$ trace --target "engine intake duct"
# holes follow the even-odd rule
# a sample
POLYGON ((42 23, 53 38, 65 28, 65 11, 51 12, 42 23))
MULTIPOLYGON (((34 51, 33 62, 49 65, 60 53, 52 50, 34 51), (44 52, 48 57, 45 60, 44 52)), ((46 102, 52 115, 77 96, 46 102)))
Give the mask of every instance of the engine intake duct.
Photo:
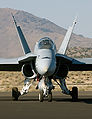
POLYGON ((22 68, 22 72, 24 76, 30 78, 34 78, 36 75, 33 69, 32 68, 31 64, 24 64, 22 68))

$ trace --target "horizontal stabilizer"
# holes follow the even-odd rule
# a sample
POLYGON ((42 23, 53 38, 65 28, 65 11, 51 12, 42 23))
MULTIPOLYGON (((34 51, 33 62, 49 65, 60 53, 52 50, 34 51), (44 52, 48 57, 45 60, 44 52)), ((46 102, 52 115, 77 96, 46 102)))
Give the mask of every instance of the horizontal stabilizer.
POLYGON ((74 27, 76 23, 76 18, 73 22, 73 25, 70 27, 69 28, 62 43, 58 51, 59 54, 63 54, 64 55, 65 54, 70 40, 74 27))
POLYGON ((12 13, 12 17, 16 27, 18 34, 20 38, 21 42, 20 42, 23 50, 24 52, 24 54, 30 53, 31 51, 28 45, 23 33, 20 27, 21 26, 17 26, 17 23, 14 16, 13 15, 12 13))

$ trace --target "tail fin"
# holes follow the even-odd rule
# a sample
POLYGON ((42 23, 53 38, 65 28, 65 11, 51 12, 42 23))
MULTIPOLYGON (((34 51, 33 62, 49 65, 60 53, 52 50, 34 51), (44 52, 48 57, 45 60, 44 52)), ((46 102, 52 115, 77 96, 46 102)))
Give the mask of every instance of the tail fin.
POLYGON ((11 14, 14 22, 19 36, 21 41, 20 41, 24 54, 30 53, 31 51, 28 45, 23 33, 20 27, 21 26, 18 26, 14 16, 15 15, 11 14))
POLYGON ((65 54, 70 40, 74 27, 77 22, 77 16, 73 22, 72 26, 70 27, 69 28, 62 43, 58 51, 58 53, 65 55, 63 54, 65 54))

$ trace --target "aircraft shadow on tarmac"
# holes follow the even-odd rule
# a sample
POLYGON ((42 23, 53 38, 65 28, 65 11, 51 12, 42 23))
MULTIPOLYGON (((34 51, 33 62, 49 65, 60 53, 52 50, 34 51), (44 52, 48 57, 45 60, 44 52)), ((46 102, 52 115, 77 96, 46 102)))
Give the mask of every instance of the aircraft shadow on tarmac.
MULTIPOLYGON (((64 102, 68 103, 66 102, 77 103, 83 103, 92 104, 92 97, 79 97, 78 101, 76 102, 72 102, 72 98, 64 97, 66 98, 62 97, 64 98, 61 97, 57 98, 59 97, 54 97, 52 101, 53 103, 53 101, 56 102, 64 102)), ((38 102, 37 101, 39 102, 38 98, 36 96, 32 97, 28 96, 27 97, 23 97, 19 98, 18 102, 23 101, 23 102, 30 101, 30 102, 34 101, 38 102)), ((0 101, 13 101, 11 96, 0 96, 0 101)), ((44 99, 44 102, 48 100, 46 99, 44 99)), ((16 101, 15 100, 15 102, 16 102, 16 101)))
MULTIPOLYGON (((53 101, 60 102, 67 102, 76 103, 76 102, 73 102, 72 99, 73 98, 60 98, 62 99, 58 98, 54 98, 53 101)), ((79 101, 79 103, 83 103, 92 104, 92 96, 91 98, 87 97, 89 98, 79 98, 77 102, 78 103, 79 101)))

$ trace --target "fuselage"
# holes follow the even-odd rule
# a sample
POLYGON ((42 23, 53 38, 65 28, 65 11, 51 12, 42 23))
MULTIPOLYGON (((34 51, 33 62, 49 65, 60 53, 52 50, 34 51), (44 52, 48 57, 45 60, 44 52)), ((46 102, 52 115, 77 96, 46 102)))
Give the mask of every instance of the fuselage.
POLYGON ((47 37, 40 39, 36 44, 35 46, 34 53, 38 55, 37 56, 35 64, 37 72, 41 75, 46 76, 50 76, 55 72, 56 68, 56 56, 55 58, 56 51, 56 47, 53 41, 47 37))

